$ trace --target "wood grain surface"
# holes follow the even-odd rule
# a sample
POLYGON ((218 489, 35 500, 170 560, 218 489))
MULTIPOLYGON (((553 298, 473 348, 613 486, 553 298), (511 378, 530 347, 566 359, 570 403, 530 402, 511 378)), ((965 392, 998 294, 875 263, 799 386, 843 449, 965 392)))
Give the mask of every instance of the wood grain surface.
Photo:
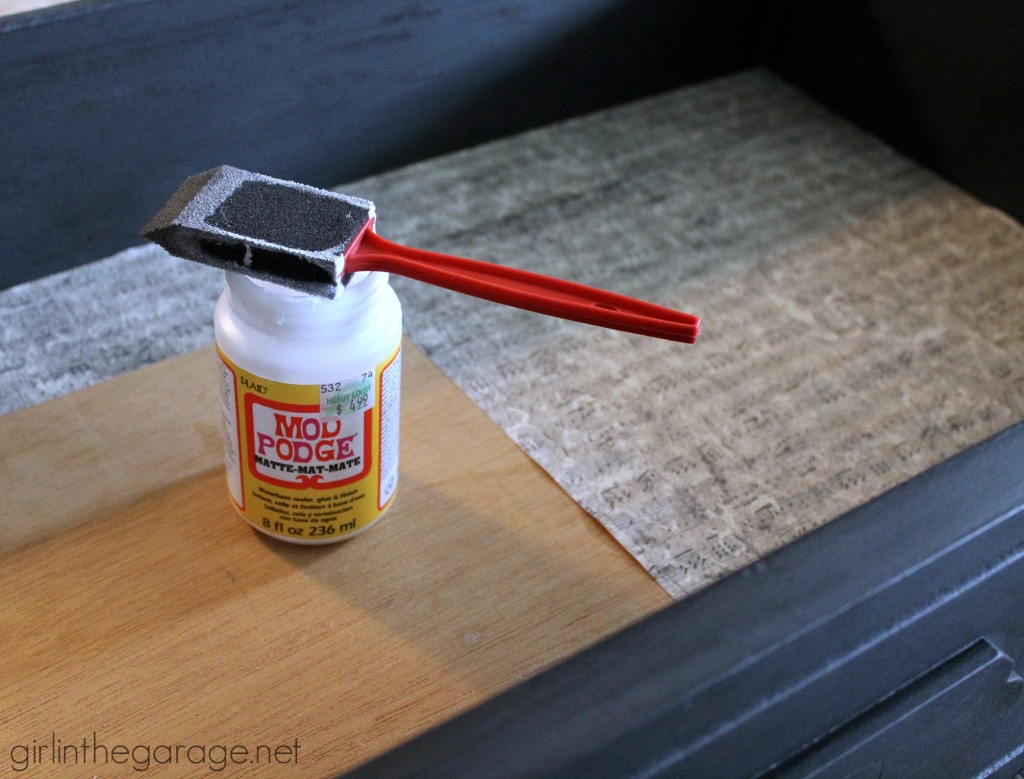
POLYGON ((495 693, 670 602, 662 589, 409 342, 403 380, 402 471, 396 505, 374 529, 342 545, 297 548, 262 537, 230 509, 223 480, 211 347, 0 419, 0 470, 4 474, 0 548, 0 773, 26 762, 25 775, 118 777, 148 753, 156 776, 207 776, 221 754, 214 747, 246 747, 250 756, 221 775, 328 777, 495 693), (259 745, 284 748, 279 764, 251 761, 259 745), (175 745, 206 747, 206 755, 178 750, 176 764, 159 766, 175 745), (103 751, 66 751, 86 739, 107 748, 107 763, 103 751), (117 745, 137 750, 119 765, 112 758, 117 745), (56 742, 66 760, 55 764, 51 748, 56 742))

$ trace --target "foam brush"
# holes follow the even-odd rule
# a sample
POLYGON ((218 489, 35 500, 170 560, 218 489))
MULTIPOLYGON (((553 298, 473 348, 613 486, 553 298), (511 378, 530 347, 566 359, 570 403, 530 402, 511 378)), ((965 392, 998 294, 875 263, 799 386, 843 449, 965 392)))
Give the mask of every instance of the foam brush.
POLYGON ((700 320, 696 316, 613 293, 507 266, 408 247, 390 241, 375 233, 375 205, 370 201, 246 171, 227 165, 188 178, 143 229, 141 234, 178 256, 333 300, 357 272, 378 271, 400 275, 487 300, 551 316, 684 343, 694 343, 700 333, 700 320))

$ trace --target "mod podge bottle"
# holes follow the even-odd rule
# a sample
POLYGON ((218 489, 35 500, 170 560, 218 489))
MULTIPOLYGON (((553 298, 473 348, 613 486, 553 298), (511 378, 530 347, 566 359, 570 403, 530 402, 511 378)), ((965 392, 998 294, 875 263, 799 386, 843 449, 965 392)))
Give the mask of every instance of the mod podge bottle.
POLYGON ((215 338, 219 357, 220 385, 228 490, 236 511, 259 531, 294 543, 321 544, 347 539, 372 525, 392 505, 398 476, 402 309, 385 272, 358 272, 333 300, 316 297, 228 271, 226 288, 215 307, 215 338))

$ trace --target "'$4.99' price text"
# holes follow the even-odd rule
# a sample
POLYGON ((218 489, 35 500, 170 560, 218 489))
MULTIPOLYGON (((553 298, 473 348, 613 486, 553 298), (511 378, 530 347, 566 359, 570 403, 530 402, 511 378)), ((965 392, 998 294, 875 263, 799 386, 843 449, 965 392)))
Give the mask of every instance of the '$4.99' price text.
POLYGON ((373 388, 373 371, 363 373, 358 380, 350 382, 333 382, 320 385, 321 407, 332 409, 336 413, 354 413, 364 409, 369 405, 370 395, 373 388))

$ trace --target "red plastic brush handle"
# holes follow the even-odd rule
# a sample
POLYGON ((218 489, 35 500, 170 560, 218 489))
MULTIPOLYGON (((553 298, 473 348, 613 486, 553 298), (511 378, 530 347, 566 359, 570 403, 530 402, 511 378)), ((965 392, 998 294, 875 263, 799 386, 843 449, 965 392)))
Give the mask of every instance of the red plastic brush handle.
POLYGON ((694 344, 700 332, 700 321, 698 317, 671 309, 583 285, 497 264, 426 251, 397 244, 376 235, 369 224, 346 254, 344 272, 375 271, 389 272, 487 300, 547 315, 647 336, 694 344))

